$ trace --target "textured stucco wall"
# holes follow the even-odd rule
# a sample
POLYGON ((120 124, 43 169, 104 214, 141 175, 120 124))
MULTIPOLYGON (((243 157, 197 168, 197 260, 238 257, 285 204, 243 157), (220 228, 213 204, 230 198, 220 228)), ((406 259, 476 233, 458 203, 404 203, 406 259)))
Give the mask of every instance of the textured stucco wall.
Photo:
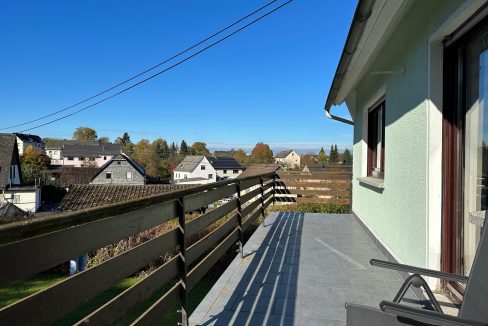
POLYGON ((356 88, 356 103, 354 139, 353 190, 353 210, 401 260, 406 263, 420 266, 426 266, 427 228, 427 196, 427 125, 428 63, 429 36, 461 5, 463 1, 414 1, 371 66, 369 72, 398 70, 404 65, 405 73, 377 75, 366 73, 356 88), (386 90, 385 131, 385 167, 384 190, 380 191, 359 183, 357 178, 363 176, 363 146, 367 146, 363 134, 364 122, 364 112, 369 101, 384 86, 386 90))

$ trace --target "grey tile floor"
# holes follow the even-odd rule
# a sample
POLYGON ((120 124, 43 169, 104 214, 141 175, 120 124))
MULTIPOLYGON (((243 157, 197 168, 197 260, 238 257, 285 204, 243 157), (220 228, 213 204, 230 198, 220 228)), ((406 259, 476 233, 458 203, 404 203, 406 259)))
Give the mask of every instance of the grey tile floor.
POLYGON ((244 247, 245 258, 237 257, 223 274, 205 298, 190 317, 190 325, 345 325, 346 315, 345 302, 354 302, 377 307, 379 302, 384 299, 392 300, 402 282, 400 276, 396 272, 379 269, 369 265, 369 259, 374 258, 385 259, 384 255, 375 247, 361 227, 351 215, 292 213, 270 213, 263 225, 259 227, 244 247))

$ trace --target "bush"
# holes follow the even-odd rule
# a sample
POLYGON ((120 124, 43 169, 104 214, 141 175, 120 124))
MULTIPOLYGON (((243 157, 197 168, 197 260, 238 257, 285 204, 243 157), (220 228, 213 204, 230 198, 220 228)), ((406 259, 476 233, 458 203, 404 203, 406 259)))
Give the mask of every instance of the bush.
POLYGON ((320 213, 341 214, 350 213, 350 206, 343 204, 326 204, 304 203, 296 203, 298 204, 276 205, 272 206, 270 210, 273 211, 288 212, 292 211, 292 212, 315 213, 320 213))

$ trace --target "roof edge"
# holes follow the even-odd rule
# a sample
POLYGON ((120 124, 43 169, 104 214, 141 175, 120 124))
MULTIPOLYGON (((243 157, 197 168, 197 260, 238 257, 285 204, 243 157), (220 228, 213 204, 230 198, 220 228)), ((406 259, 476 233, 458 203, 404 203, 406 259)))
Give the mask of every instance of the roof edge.
POLYGON ((350 64, 352 58, 356 50, 364 32, 367 23, 372 13, 376 0, 359 0, 353 18, 339 62, 327 98, 324 109, 328 112, 334 103, 350 64))

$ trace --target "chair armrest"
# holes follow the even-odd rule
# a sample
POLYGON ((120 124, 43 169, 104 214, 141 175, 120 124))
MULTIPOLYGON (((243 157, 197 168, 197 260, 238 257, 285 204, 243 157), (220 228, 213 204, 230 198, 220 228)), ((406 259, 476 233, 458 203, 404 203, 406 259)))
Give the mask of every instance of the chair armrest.
POLYGON ((386 313, 396 315, 396 316, 421 322, 429 325, 448 326, 484 326, 488 325, 488 324, 474 321, 444 314, 438 312, 422 309, 417 308, 396 303, 387 301, 382 301, 380 304, 380 309, 386 313))
POLYGON ((468 283, 467 282, 469 278, 465 276, 449 273, 442 272, 413 266, 396 263, 380 260, 375 259, 371 259, 369 263, 373 266, 390 269, 410 273, 446 280, 464 283, 468 283))

